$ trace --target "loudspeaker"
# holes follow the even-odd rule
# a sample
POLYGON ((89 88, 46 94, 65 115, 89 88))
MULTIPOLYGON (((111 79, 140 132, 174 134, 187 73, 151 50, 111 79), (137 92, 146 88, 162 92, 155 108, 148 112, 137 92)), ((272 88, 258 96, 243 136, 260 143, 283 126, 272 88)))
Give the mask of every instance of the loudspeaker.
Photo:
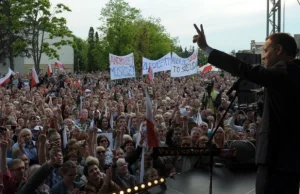
MULTIPOLYGON (((257 101, 257 97, 256 93, 251 90, 256 90, 261 88, 260 86, 252 82, 244 80, 242 80, 238 88, 239 93, 238 94, 238 103, 241 104, 250 104, 256 101, 257 101)), ((255 64, 261 64, 261 56, 260 54, 244 53, 236 53, 236 58, 250 65, 255 64)))
POLYGON ((233 158, 226 160, 225 163, 228 168, 232 170, 236 169, 251 168, 253 167, 254 168, 256 167, 255 163, 256 141, 238 140, 235 140, 231 141, 227 141, 225 145, 225 148, 234 148, 236 151, 236 156, 233 158))

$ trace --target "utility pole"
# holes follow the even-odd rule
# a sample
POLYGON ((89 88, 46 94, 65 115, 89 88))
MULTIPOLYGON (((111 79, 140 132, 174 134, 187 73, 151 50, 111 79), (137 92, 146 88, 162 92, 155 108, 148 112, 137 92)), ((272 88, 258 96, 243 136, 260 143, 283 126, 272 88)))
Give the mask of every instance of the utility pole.
POLYGON ((266 35, 267 37, 272 34, 274 33, 281 32, 281 0, 267 0, 267 20, 266 35))
POLYGON ((283 32, 285 32, 285 0, 284 0, 283 11, 283 32))

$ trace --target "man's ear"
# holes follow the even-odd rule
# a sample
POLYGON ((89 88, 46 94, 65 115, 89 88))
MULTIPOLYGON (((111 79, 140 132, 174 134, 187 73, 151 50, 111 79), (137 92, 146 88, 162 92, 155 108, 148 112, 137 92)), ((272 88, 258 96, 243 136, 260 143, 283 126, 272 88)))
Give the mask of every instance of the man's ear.
POLYGON ((277 55, 282 55, 284 52, 282 45, 280 45, 280 44, 276 46, 277 55))

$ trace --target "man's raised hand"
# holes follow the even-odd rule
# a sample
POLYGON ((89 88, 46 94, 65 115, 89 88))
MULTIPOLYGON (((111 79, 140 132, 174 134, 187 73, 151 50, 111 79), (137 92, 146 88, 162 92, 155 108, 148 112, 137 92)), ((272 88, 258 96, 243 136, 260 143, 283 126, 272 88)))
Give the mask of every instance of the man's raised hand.
POLYGON ((193 43, 197 43, 199 47, 203 50, 205 50, 208 46, 208 44, 207 44, 205 35, 202 23, 200 26, 200 29, 198 28, 196 24, 194 24, 194 26, 198 34, 193 36, 193 43))

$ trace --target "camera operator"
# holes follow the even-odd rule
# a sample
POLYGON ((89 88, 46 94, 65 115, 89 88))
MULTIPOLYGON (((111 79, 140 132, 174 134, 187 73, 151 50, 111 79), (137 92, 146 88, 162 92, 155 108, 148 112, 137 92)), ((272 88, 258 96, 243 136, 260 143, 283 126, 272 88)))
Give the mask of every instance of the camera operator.
POLYGON ((206 90, 204 94, 203 93, 202 102, 202 109, 211 109, 214 113, 216 108, 217 109, 220 106, 221 102, 221 93, 223 92, 218 92, 218 91, 214 89, 214 83, 215 82, 206 80, 205 83, 205 90, 206 90))

